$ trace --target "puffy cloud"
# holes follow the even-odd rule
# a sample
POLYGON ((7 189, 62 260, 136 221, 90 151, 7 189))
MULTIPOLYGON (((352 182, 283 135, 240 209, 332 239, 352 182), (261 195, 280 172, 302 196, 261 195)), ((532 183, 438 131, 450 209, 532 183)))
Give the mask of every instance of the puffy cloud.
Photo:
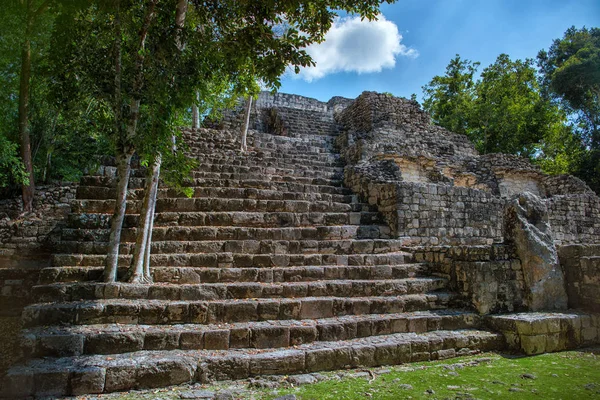
POLYGON ((309 82, 321 78, 326 75, 342 71, 347 72, 368 73, 379 72, 384 68, 394 68, 397 55, 413 58, 419 57, 418 51, 401 44, 402 36, 399 32, 397 26, 380 14, 377 21, 362 20, 358 17, 341 18, 336 20, 326 35, 324 42, 308 46, 307 51, 316 63, 316 67, 303 68, 298 76, 309 82))

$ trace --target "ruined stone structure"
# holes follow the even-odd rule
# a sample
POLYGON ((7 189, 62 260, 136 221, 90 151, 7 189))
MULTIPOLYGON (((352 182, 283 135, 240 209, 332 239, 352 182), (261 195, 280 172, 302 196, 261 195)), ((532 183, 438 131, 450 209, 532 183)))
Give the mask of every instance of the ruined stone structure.
MULTIPOLYGON (((191 178, 192 199, 166 188, 160 188, 153 233, 152 260, 153 284, 99 283, 114 200, 114 168, 109 165, 82 179, 50 264, 40 270, 37 284, 32 289, 34 302, 22 311, 24 359, 7 373, 0 393, 8 397, 97 393, 271 374, 288 374, 446 358, 480 351, 510 348, 533 354, 599 342, 598 294, 600 290, 600 199, 582 182, 570 176, 548 177, 522 158, 497 154, 480 156, 466 138, 435 126, 414 102, 366 91, 355 100, 335 98, 326 103, 293 95, 262 93, 253 108, 248 153, 240 154, 238 141, 242 104, 206 128, 185 131, 191 154, 201 162, 191 178), (566 303, 577 311, 558 313, 527 313, 533 310, 563 309, 566 303), (510 206, 522 196, 532 201, 519 203, 524 211, 512 215, 510 206), (538 283, 552 273, 551 285, 538 283)), ((131 258, 144 173, 138 169, 133 174, 121 250, 121 276, 131 258)))

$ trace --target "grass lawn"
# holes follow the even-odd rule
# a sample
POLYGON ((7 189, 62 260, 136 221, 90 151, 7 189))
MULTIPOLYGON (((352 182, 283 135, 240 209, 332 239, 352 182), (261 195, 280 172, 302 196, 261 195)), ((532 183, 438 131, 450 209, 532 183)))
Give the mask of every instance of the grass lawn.
POLYGON ((220 382, 213 385, 202 385, 198 384, 160 389, 82 397, 88 399, 126 400, 141 399, 162 400, 202 398, 193 395, 212 393, 226 395, 222 398, 268 400, 286 395, 294 395, 296 399, 333 399, 337 400, 366 399, 520 399, 600 399, 600 348, 527 357, 518 357, 492 353, 446 360, 391 367, 330 372, 320 374, 321 381, 313 384, 306 384, 295 387, 286 382, 286 377, 278 377, 273 380, 266 379, 262 381, 280 386, 275 388, 258 388, 247 382, 220 382))
POLYGON ((600 399, 600 353, 563 352, 529 357, 512 358, 493 354, 390 368, 390 373, 375 376, 374 381, 371 377, 328 380, 310 385, 305 385, 295 389, 287 389, 278 394, 293 393, 300 399, 411 399, 563 399, 600 399))

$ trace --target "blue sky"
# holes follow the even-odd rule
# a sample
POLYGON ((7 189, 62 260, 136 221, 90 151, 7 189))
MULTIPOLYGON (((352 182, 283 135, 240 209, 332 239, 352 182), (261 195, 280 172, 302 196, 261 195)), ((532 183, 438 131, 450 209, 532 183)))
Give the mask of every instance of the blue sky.
POLYGON ((414 92, 421 98, 421 87, 434 76, 443 74, 448 61, 458 53, 464 58, 481 62, 480 70, 492 63, 500 53, 508 53, 512 59, 534 58, 540 49, 549 47, 553 39, 562 37, 567 27, 600 27, 600 0, 399 0, 394 4, 382 6, 383 19, 374 25, 360 24, 350 18, 338 22, 323 45, 311 49, 313 57, 322 60, 314 70, 304 72, 299 76, 283 76, 280 91, 312 97, 325 101, 336 95, 353 98, 366 90, 391 93, 397 96, 408 97, 414 92), (380 71, 358 73, 357 71, 380 71))

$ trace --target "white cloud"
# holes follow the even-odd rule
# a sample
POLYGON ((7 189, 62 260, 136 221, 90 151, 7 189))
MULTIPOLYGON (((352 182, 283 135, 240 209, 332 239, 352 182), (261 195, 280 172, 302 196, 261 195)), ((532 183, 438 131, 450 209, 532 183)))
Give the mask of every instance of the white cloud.
POLYGON ((347 72, 368 73, 379 72, 384 68, 394 68, 397 55, 413 58, 419 57, 418 51, 401 44, 402 36, 393 22, 387 20, 381 14, 376 21, 361 20, 360 17, 341 18, 336 20, 326 35, 325 41, 319 44, 314 44, 308 47, 307 51, 316 63, 316 67, 302 68, 299 77, 309 82, 321 78, 326 75, 342 71, 347 72))

